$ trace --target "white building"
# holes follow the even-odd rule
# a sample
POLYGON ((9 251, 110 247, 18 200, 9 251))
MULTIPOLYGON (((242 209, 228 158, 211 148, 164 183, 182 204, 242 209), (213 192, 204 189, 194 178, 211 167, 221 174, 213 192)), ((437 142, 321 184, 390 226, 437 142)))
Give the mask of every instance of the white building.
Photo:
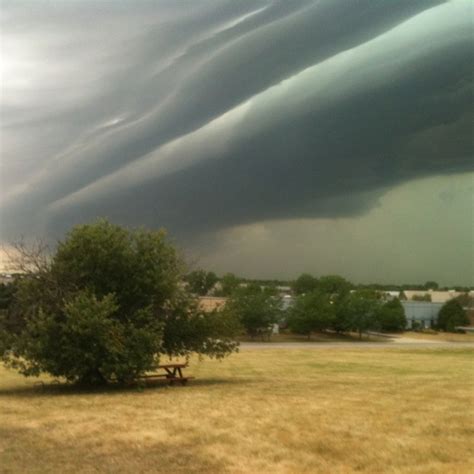
POLYGON ((432 327, 437 323, 438 315, 443 303, 437 303, 421 301, 401 301, 403 308, 404 308, 407 321, 407 327, 412 328, 418 326, 422 328, 428 328, 432 327))

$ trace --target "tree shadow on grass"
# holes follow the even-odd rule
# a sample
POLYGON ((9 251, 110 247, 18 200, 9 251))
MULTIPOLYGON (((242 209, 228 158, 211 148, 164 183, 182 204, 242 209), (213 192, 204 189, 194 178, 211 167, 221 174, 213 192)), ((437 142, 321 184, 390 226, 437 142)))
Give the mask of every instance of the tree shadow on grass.
POLYGON ((195 386, 202 387, 209 386, 242 385, 254 382, 254 379, 241 377, 231 378, 219 378, 204 378, 196 379, 191 382, 189 386, 195 386))
POLYGON ((100 386, 86 386, 59 382, 55 381, 51 382, 45 382, 39 381, 22 386, 6 387, 0 387, 0 397, 39 397, 62 396, 89 395, 118 395, 149 392, 150 391, 162 391, 167 394, 170 390, 186 390, 195 387, 204 387, 241 385, 251 382, 251 380, 239 377, 234 379, 213 377, 215 378, 204 378, 194 379, 183 386, 179 383, 175 383, 171 385, 165 380, 141 382, 129 385, 111 384, 100 386))

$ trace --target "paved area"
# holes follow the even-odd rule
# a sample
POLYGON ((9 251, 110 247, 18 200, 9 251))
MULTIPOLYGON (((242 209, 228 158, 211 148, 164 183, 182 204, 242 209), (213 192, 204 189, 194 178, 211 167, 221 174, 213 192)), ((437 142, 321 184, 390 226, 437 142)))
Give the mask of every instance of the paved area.
POLYGON ((402 341, 397 339, 384 342, 305 342, 290 342, 286 343, 258 342, 245 342, 240 344, 241 350, 287 349, 297 349, 304 350, 341 348, 342 349, 378 349, 382 348, 389 349, 437 348, 435 349, 450 348, 470 348, 474 349, 474 342, 459 342, 431 341, 414 339, 402 341))
POLYGON ((447 341, 438 341, 419 339, 401 336, 402 337, 397 337, 389 339, 389 343, 400 344, 426 344, 430 345, 435 344, 443 344, 450 343, 447 341))

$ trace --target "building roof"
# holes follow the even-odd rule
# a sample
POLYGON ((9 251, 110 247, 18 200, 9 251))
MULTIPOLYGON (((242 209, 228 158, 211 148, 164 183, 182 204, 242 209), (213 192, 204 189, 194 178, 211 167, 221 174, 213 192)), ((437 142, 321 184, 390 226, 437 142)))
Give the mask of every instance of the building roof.
POLYGON ((431 302, 438 303, 444 303, 452 299, 462 295, 463 293, 452 290, 446 291, 424 290, 404 290, 404 293, 407 300, 412 300, 416 297, 422 297, 429 294, 431 298, 431 302))
POLYGON ((216 310, 221 310, 224 306, 228 298, 223 297, 203 296, 199 297, 198 304, 199 309, 205 312, 210 312, 216 310))

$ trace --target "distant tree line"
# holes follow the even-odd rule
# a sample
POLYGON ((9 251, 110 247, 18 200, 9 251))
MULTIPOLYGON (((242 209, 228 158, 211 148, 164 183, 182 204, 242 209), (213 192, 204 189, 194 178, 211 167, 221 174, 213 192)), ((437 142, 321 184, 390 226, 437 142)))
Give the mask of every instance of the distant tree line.
MULTIPOLYGON (((189 290, 197 295, 229 296, 238 285, 256 285, 269 288, 290 287, 296 295, 302 294, 313 290, 317 287, 323 291, 328 292, 332 286, 338 290, 340 285, 349 285, 351 289, 359 290, 392 291, 402 292, 406 290, 426 291, 431 290, 445 291, 454 289, 459 292, 469 292, 473 287, 455 285, 447 287, 442 287, 435 281, 430 280, 424 283, 388 284, 373 283, 367 284, 352 284, 342 277, 337 275, 330 275, 317 278, 307 273, 303 273, 295 280, 265 279, 251 279, 238 276, 232 273, 227 273, 220 277, 213 272, 197 269, 185 275, 184 279, 189 286, 189 290)), ((431 297, 427 294, 414 296, 414 300, 425 301, 430 301, 431 297)))
POLYGON ((356 285, 357 288, 366 289, 372 289, 382 291, 401 291, 408 290, 425 291, 429 290, 442 291, 454 290, 460 292, 468 292, 474 289, 474 287, 459 285, 444 286, 440 286, 437 282, 433 281, 428 281, 425 283, 415 283, 393 284, 384 284, 376 283, 364 284, 360 284, 356 285))
POLYGON ((380 292, 372 290, 353 289, 353 285, 341 276, 331 275, 316 278, 308 274, 303 274, 291 284, 295 295, 293 304, 283 312, 282 299, 275 287, 265 287, 264 285, 250 284, 235 287, 223 311, 237 320, 250 337, 269 337, 271 325, 284 322, 292 332, 305 335, 310 339, 313 332, 330 331, 339 333, 350 332, 357 332, 359 336, 368 331, 397 331, 405 329, 406 321, 403 307, 398 299, 387 301, 382 300, 380 292))
MULTIPOLYGON (((295 296, 293 304, 285 311, 282 310, 282 301, 275 287, 253 283, 242 286, 236 281, 225 309, 239 321, 249 336, 254 337, 268 335, 271 325, 277 323, 285 323, 292 332, 305 335, 310 339, 312 332, 331 331, 339 333, 356 332, 360 338, 364 332, 375 331, 396 332, 406 329, 407 321, 403 307, 398 297, 386 301, 381 290, 356 286, 339 275, 329 275, 318 278, 306 273, 299 276, 291 285, 295 296)), ((460 297, 445 304, 440 312, 437 328, 446 331, 453 331, 455 327, 468 324, 468 319, 462 307, 463 299, 460 297)), ((434 282, 426 282, 432 287, 434 282)), ((424 296, 423 301, 431 300, 424 296)))
POLYGON ((381 293, 370 289, 354 289, 353 285, 342 277, 334 275, 324 276, 319 279, 303 273, 294 283, 294 290, 297 295, 296 302, 289 310, 288 319, 289 326, 294 332, 307 335, 309 339, 312 332, 330 330, 340 333, 345 332, 357 332, 360 338, 365 331, 396 331, 403 330, 406 325, 406 319, 403 307, 398 299, 387 301, 382 300, 381 293))

